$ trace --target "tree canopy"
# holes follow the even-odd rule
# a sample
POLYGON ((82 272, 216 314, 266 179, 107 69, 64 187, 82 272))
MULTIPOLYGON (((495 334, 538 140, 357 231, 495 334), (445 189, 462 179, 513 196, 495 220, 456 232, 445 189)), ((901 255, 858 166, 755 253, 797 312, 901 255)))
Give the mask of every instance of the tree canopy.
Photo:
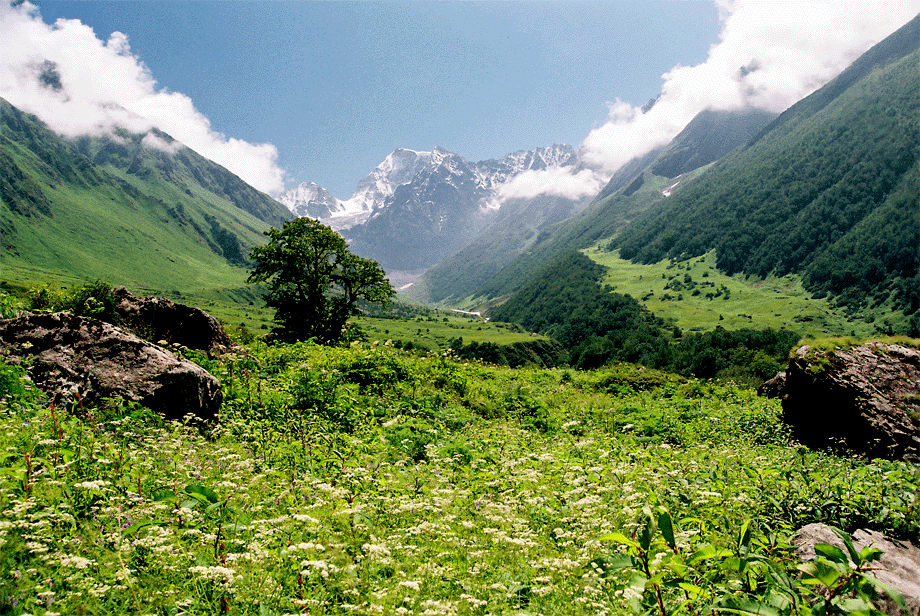
POLYGON ((313 219, 304 217, 284 222, 282 229, 272 228, 264 232, 270 239, 268 244, 252 248, 249 255, 254 264, 247 279, 248 283, 266 283, 267 291, 263 296, 267 306, 275 310, 273 335, 279 339, 289 341, 312 339, 328 344, 340 340, 349 317, 357 313, 357 300, 388 304, 396 293, 378 262, 351 254, 343 238, 332 229, 313 219))

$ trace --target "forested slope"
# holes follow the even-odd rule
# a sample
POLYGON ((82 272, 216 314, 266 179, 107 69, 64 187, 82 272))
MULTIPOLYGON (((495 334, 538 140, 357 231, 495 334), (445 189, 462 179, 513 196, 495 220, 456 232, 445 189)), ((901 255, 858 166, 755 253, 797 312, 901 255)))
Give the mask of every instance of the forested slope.
POLYGON ((755 275, 801 273, 813 293, 838 295, 840 302, 855 307, 870 297, 879 303, 891 296, 896 306, 910 313, 918 307, 920 252, 920 179, 920 70, 920 16, 868 52, 825 87, 787 110, 744 149, 731 154, 678 194, 651 209, 624 230, 613 243, 623 257, 647 263, 667 258, 688 258, 716 249, 718 268, 728 273, 742 272, 755 275))
POLYGON ((612 236, 642 213, 664 199, 663 190, 677 183, 676 192, 683 189, 705 166, 746 142, 775 117, 772 113, 756 109, 745 109, 732 112, 703 111, 666 147, 657 149, 624 165, 613 177, 589 207, 557 225, 544 228, 534 242, 476 289, 474 295, 487 298, 498 298, 517 291, 537 272, 570 251, 586 248, 598 240, 612 236), (677 182, 668 178, 678 175, 682 176, 677 182))

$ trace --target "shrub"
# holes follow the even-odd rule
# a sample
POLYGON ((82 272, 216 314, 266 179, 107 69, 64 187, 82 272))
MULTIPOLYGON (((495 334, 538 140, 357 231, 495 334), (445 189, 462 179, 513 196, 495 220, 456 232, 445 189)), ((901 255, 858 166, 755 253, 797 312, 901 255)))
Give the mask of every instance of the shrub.
POLYGON ((27 401, 36 397, 38 393, 25 371, 20 365, 10 365, 0 360, 0 399, 6 398, 11 401, 27 401))

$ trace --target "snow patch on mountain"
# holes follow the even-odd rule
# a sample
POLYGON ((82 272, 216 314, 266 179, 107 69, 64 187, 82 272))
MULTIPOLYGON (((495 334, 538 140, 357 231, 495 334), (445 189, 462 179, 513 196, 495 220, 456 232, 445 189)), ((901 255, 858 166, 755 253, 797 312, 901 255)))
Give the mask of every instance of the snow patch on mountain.
POLYGON ((313 182, 305 182, 292 189, 281 194, 277 199, 293 213, 300 217, 307 216, 319 219, 329 219, 344 211, 343 203, 322 187, 313 182))

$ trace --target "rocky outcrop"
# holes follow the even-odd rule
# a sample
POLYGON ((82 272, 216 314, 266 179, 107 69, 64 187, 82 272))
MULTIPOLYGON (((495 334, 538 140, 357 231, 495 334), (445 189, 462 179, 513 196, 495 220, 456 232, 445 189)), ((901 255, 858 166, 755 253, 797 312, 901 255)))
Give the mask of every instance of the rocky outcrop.
POLYGON ((0 322, 0 349, 9 361, 27 362, 33 382, 58 405, 95 404, 106 398, 118 397, 139 403, 158 412, 168 419, 180 418, 190 413, 202 419, 212 419, 217 415, 222 399, 219 382, 201 367, 170 352, 107 323, 63 313, 31 314, 0 322))
POLYGON ((784 389, 786 380, 786 371, 781 371, 772 378, 761 384, 756 390, 759 395, 771 398, 780 398, 784 389))
POLYGON ((176 303, 161 297, 138 298, 123 287, 117 287, 112 291, 118 302, 116 312, 120 322, 139 332, 146 338, 157 341, 162 340, 206 353, 212 358, 227 352, 237 346, 229 337, 217 319, 200 309, 176 303))
POLYGON ((789 363, 782 392, 784 421, 790 425, 794 436, 804 445, 817 448, 838 446, 873 457, 920 459, 920 351, 900 345, 872 342, 848 349, 832 352, 816 351, 807 345, 798 349, 789 363))
MULTIPOLYGON (((890 538, 872 530, 858 530, 851 536, 855 549, 861 550, 868 546, 883 551, 880 560, 872 563, 871 576, 899 592, 905 600, 907 611, 901 610, 897 603, 885 594, 880 594, 875 607, 883 613, 893 616, 917 616, 920 611, 920 579, 917 574, 920 569, 920 547, 911 543, 890 538)), ((796 555, 801 560, 805 561, 814 559, 816 555, 814 548, 815 544, 832 545, 846 552, 844 542, 825 524, 814 523, 802 527, 791 540, 797 550, 796 555)))

